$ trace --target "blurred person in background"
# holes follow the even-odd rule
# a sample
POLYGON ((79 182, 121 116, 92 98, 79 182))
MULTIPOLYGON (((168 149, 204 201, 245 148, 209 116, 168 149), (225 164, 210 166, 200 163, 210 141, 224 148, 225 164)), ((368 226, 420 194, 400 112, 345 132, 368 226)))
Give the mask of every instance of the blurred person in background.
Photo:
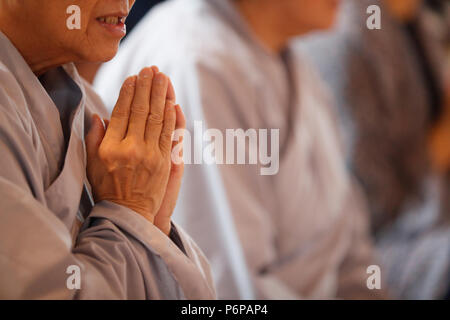
MULTIPOLYGON (((279 168, 277 174, 265 176, 260 174, 261 165, 188 165, 175 215, 177 221, 191 232, 211 262, 220 298, 242 298, 240 282, 250 277, 254 297, 266 299, 335 298, 379 298, 386 293, 382 290, 370 290, 367 286, 367 268, 375 263, 369 237, 365 204, 346 169, 330 101, 313 69, 297 53, 292 51, 289 42, 292 37, 309 33, 313 30, 330 28, 333 24, 340 1, 332 0, 171 0, 157 7, 147 15, 125 42, 117 58, 102 67, 94 83, 108 106, 112 107, 116 91, 122 79, 142 65, 157 64, 170 75, 187 116, 187 129, 192 132, 194 120, 206 121, 206 127, 217 129, 224 133, 226 129, 280 129, 279 168), (242 249, 245 256, 245 278, 232 277, 228 272, 237 261, 214 255, 232 245, 232 252, 242 249), (227 231, 237 233, 240 243, 227 243, 220 216, 228 218, 231 209, 232 226, 227 231), (214 192, 208 189, 212 180, 217 185, 214 192)), ((247 144, 247 159, 250 151, 247 144)))
POLYGON ((422 0, 395 0, 371 1, 349 0, 343 5, 338 26, 331 33, 316 34, 298 41, 298 47, 320 71, 322 77, 330 87, 336 99, 348 165, 363 187, 370 207, 372 228, 382 263, 381 269, 394 296, 409 299, 430 299, 443 297, 450 281, 450 253, 449 196, 447 176, 450 160, 450 100, 446 97, 444 80, 446 69, 444 45, 448 27, 425 7, 422 0), (366 26, 368 5, 378 4, 381 9, 381 30, 369 30, 366 26))

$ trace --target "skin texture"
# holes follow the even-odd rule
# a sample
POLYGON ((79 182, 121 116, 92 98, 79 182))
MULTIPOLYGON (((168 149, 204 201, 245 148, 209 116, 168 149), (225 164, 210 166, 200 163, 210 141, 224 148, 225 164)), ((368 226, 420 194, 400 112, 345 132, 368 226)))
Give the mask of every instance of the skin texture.
POLYGON ((257 36, 268 48, 277 53, 285 47, 290 38, 304 34, 313 30, 328 29, 334 24, 339 6, 341 0, 282 0, 236 0, 234 3, 257 36))
MULTIPOLYGON (((138 76, 131 77, 125 81, 110 121, 102 121, 96 114, 86 138, 87 156, 87 174, 93 189, 95 202, 108 200, 134 210, 168 235, 171 228, 171 216, 176 203, 183 173, 183 163, 176 165, 171 162, 171 150, 177 144, 171 141, 172 134, 175 129, 184 129, 185 119, 180 107, 175 104, 175 94, 169 78, 159 71, 157 67, 143 68, 138 76)), ((17 48, 37 76, 50 69, 70 62, 81 63, 104 62, 112 59, 117 52, 121 37, 111 33, 98 23, 96 18, 111 15, 127 16, 135 0, 0 0, 0 29, 17 48), (81 10, 81 30, 69 30, 66 26, 66 21, 69 16, 65 11, 69 5, 78 5, 81 10)))

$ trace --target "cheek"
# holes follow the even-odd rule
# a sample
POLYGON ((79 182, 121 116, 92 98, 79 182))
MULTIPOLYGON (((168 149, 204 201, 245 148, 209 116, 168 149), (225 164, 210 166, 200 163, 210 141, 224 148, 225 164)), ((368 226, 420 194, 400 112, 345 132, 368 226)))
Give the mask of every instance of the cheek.
POLYGON ((120 39, 108 36, 103 29, 97 22, 95 19, 88 27, 85 37, 81 43, 84 54, 85 60, 92 61, 106 61, 112 59, 116 54, 118 50, 120 39))

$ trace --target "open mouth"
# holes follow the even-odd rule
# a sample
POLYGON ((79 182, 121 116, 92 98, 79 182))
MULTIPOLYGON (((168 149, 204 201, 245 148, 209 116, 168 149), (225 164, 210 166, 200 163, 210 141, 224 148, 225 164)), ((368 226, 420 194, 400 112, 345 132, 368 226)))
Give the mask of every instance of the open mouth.
POLYGON ((118 12, 116 13, 110 13, 109 15, 101 16, 97 18, 96 19, 99 24, 112 35, 115 37, 120 38, 124 37, 126 34, 126 27, 125 22, 127 17, 127 13, 122 13, 118 12))
POLYGON ((125 23, 126 17, 122 16, 107 16, 105 17, 101 17, 97 18, 97 21, 110 25, 120 25, 125 23))

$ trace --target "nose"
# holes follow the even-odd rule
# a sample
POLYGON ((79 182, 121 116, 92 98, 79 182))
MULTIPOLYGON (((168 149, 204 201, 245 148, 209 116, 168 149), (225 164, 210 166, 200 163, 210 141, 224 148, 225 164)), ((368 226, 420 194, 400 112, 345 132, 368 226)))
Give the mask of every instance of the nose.
POLYGON ((128 11, 131 10, 131 9, 133 6, 136 0, 128 0, 128 9, 127 7, 128 11))

